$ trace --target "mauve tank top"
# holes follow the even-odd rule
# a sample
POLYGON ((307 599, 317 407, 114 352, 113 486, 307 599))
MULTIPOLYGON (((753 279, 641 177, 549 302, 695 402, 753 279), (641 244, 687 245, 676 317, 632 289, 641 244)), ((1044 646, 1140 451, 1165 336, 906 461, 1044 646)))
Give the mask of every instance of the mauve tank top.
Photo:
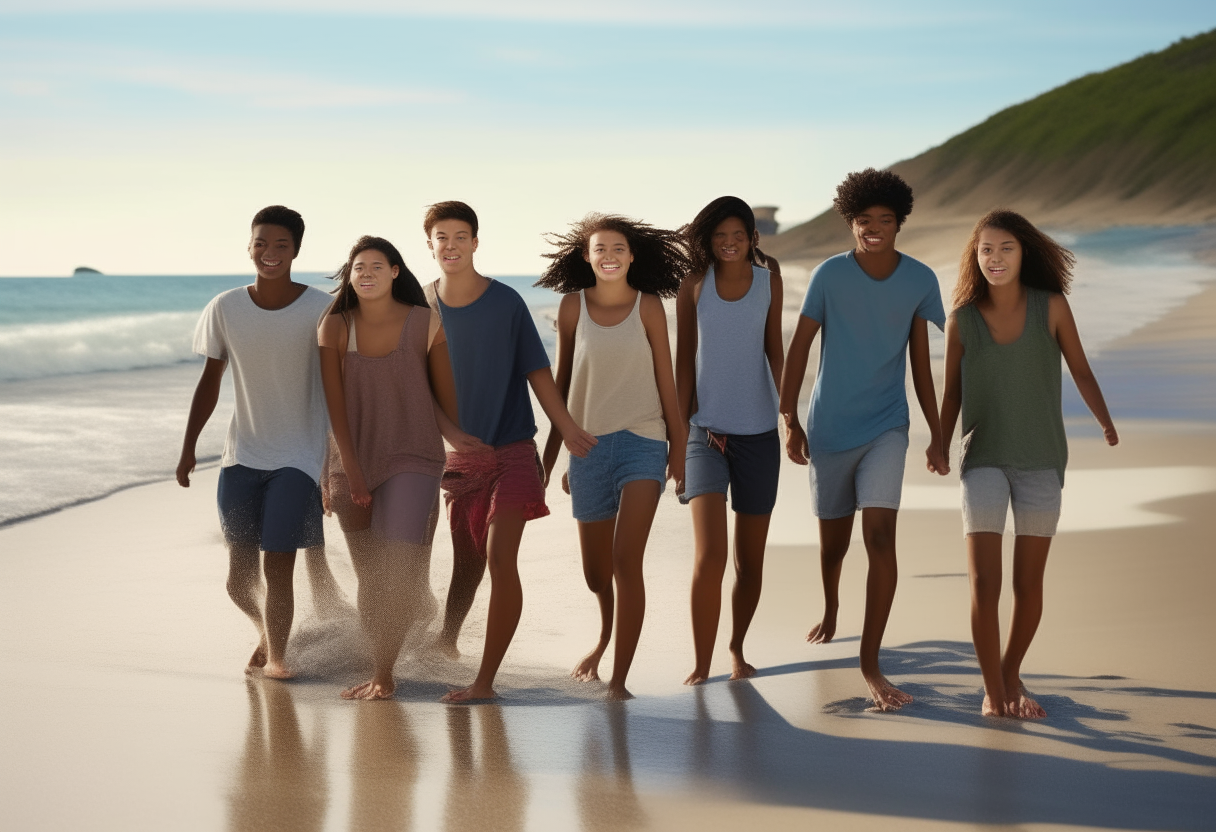
POLYGON ((444 472, 445 450, 435 417, 427 367, 427 345, 429 329, 429 309, 414 306, 410 309, 395 349, 383 357, 367 357, 358 353, 353 319, 349 321, 348 345, 343 364, 343 382, 348 420, 353 443, 368 489, 372 490, 398 473, 415 473, 438 477, 444 472))
POLYGON ((596 436, 627 430, 645 438, 666 441, 666 432, 654 369, 653 355, 640 313, 642 293, 638 292, 633 309, 620 324, 605 327, 595 323, 588 312, 584 293, 580 291, 580 315, 576 328, 568 408, 572 417, 583 429, 596 436))

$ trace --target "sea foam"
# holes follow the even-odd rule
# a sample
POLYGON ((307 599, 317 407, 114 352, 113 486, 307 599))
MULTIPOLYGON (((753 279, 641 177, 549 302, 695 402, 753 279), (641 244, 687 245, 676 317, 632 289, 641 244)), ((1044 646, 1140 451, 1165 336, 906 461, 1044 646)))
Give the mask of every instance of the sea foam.
POLYGON ((145 314, 90 318, 61 322, 0 326, 0 381, 16 381, 63 375, 140 369, 170 365, 193 359, 192 339, 199 312, 158 312, 145 314))

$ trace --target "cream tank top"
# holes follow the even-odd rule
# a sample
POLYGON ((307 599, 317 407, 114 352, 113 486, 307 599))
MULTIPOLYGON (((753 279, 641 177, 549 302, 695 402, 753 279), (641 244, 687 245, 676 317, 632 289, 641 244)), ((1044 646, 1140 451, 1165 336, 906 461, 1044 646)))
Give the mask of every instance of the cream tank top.
POLYGON ((584 293, 580 291, 580 314, 576 329, 568 409, 575 422, 592 435, 599 436, 625 430, 645 438, 666 441, 666 433, 654 370, 653 356, 640 313, 642 293, 638 292, 633 309, 621 323, 610 327, 597 325, 589 316, 584 293))

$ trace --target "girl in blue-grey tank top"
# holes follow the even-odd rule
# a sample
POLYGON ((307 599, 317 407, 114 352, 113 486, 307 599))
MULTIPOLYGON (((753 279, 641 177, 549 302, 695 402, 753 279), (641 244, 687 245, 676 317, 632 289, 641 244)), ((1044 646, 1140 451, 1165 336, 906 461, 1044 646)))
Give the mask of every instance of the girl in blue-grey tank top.
POLYGON ((1067 450, 1061 410, 1061 354, 1083 399, 1100 424, 1107 444, 1114 446, 1119 440, 1096 380, 1088 364, 1067 299, 1074 256, 1014 211, 996 210, 979 220, 964 252, 947 327, 946 380, 941 416, 943 446, 947 451, 961 409, 963 428, 961 459, 964 521, 972 592, 971 629, 986 693, 980 710, 985 715, 1029 719, 1046 717, 1044 709, 1027 694, 1019 672, 1042 615, 1044 567, 1058 520, 1067 450), (998 612, 1002 563, 1002 536, 1010 504, 1015 518, 1013 615, 1004 657, 1001 652, 998 612))
POLYGON ((720 613, 722 582, 728 555, 726 497, 729 492, 735 517, 736 582, 732 596, 733 625, 729 648, 732 659, 732 680, 751 677, 756 671, 744 658, 743 641, 759 601, 768 525, 776 499, 781 445, 777 432, 778 384, 784 363, 781 330, 782 285, 776 261, 758 251, 754 214, 745 201, 727 196, 712 201, 683 229, 692 268, 677 297, 677 339, 676 384, 681 412, 688 425, 683 502, 692 506, 696 559, 692 589, 692 617, 696 665, 684 684, 696 685, 708 679, 720 613))

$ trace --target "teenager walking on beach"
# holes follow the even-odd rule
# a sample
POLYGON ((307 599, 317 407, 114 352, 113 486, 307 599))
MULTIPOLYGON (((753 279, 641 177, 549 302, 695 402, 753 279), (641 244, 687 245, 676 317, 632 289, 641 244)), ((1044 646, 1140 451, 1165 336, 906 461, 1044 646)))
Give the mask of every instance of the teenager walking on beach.
POLYGON ((294 614, 293 572, 297 549, 323 545, 321 493, 318 484, 326 452, 327 416, 319 369, 317 325, 331 301, 328 293, 291 281, 291 264, 298 254, 305 226, 300 214, 282 206, 270 206, 254 216, 248 251, 256 269, 255 283, 219 294, 204 310, 195 333, 194 350, 207 358, 192 401, 176 478, 186 488, 194 468, 197 439, 217 404, 223 372, 231 364, 235 391, 235 409, 224 446, 218 489, 219 516, 230 558, 227 588, 232 601, 252 619, 261 637, 248 666, 274 678, 290 678, 285 652, 294 614), (264 591, 259 573, 259 550, 263 551, 264 591))
POLYGON ((522 610, 522 592, 516 563, 525 522, 547 515, 539 456, 534 438, 537 429, 528 392, 528 384, 573 455, 583 457, 597 441, 572 420, 557 390, 546 353, 524 300, 511 287, 478 274, 472 260, 478 244, 478 221, 474 210, 463 202, 449 201, 430 205, 423 222, 428 242, 442 275, 425 289, 428 302, 439 314, 446 333, 453 387, 436 387, 437 397, 448 416, 466 432, 492 447, 492 452, 449 452, 443 480, 453 540, 454 564, 443 627, 435 646, 450 656, 458 656, 456 642, 487 564, 491 575, 491 592, 484 650, 478 674, 472 686, 446 694, 445 701, 462 702, 495 697, 492 683, 515 631, 522 610))
MULTIPOLYGON (((442 435, 460 451, 474 452, 490 448, 457 428, 435 402, 429 381, 428 354, 447 351, 438 315, 430 309, 421 287, 396 248, 386 239, 368 236, 358 239, 336 278, 339 282, 334 301, 319 330, 321 370, 339 465, 331 458, 328 494, 346 538, 358 581, 358 607, 373 649, 373 679, 342 692, 343 698, 386 699, 394 694, 393 667, 410 626, 434 610, 429 586, 430 549, 438 513, 438 498, 445 457, 442 435)), ((447 373, 447 360, 429 362, 447 373)))
MULTIPOLYGON (((570 456, 568 475, 563 479, 578 525, 584 575, 589 589, 597 596, 601 617, 600 636, 593 650, 578 663, 571 676, 580 680, 599 680, 598 667, 612 635, 616 603, 616 641, 609 699, 633 698, 624 685, 642 629, 646 602, 642 568, 644 551, 658 502, 669 475, 683 488, 686 429, 678 410, 666 315, 660 297, 675 297, 688 266, 679 234, 615 215, 590 214, 564 234, 551 237, 557 250, 545 255, 553 261, 536 284, 565 294, 558 311, 557 385, 574 419, 599 441, 584 458, 570 456)), ((546 486, 560 450, 561 435, 554 425, 542 456, 546 486)))
POLYGON ((930 268, 895 249, 896 236, 913 207, 912 189, 895 173, 870 169, 849 174, 837 189, 834 206, 853 232, 855 249, 825 260, 813 272, 789 349, 782 382, 780 408, 787 429, 786 452, 793 462, 810 466, 811 505, 818 519, 825 612, 806 637, 810 643, 829 643, 836 632, 842 562, 848 550, 856 511, 861 510, 863 538, 869 562, 860 657, 860 669, 878 710, 894 710, 913 700, 882 676, 878 653, 897 587, 896 527, 908 441, 909 415, 905 386, 905 366, 910 355, 913 387, 930 431, 926 468, 941 475, 948 474, 929 359, 927 321, 942 328, 945 317, 936 276, 930 268), (808 418, 808 434, 800 425, 797 407, 812 341, 822 329, 820 360, 808 418))
POLYGON ((685 489, 679 500, 691 506, 696 550, 691 599, 695 665, 684 684, 695 685, 708 679, 720 615, 721 587, 728 555, 726 497, 729 490, 735 518, 734 553, 736 579, 732 595, 731 680, 751 677, 756 671, 744 658, 743 642, 759 601, 768 528, 777 493, 781 446, 777 431, 777 381, 781 376, 783 361, 781 330, 782 283, 774 261, 764 259, 755 246, 757 238, 753 211, 742 199, 726 196, 712 201, 683 230, 692 269, 677 298, 677 392, 682 414, 689 424, 685 466, 685 489))
POLYGON ((971 587, 971 629, 986 692, 981 708, 983 715, 1036 719, 1047 714, 1027 693, 1019 672, 1042 615, 1044 574, 1049 548, 1058 523, 1068 450, 1061 409, 1061 354, 1082 397, 1101 426, 1107 445, 1116 445, 1119 438, 1085 354, 1067 299, 1075 257, 1018 213, 996 209, 978 222, 963 254, 946 333, 946 374, 941 419, 944 446, 947 450, 962 409, 961 473, 963 512, 971 587), (1013 611, 1005 653, 1001 655, 998 607, 1002 578, 1002 537, 1010 503, 1014 514, 1013 611))

